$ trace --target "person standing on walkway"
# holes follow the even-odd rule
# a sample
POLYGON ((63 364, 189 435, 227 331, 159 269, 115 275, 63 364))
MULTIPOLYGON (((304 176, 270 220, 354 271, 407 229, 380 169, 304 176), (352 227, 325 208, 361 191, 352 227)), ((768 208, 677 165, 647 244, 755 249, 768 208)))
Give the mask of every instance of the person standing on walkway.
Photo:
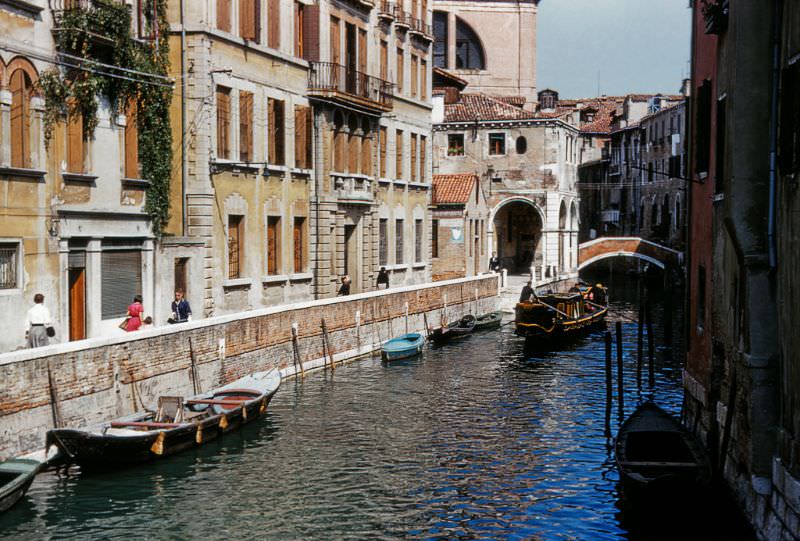
POLYGON ((341 278, 342 283, 337 293, 337 296, 346 296, 350 294, 350 290, 351 280, 349 275, 345 275, 341 278))
POLYGON ((184 298, 182 290, 179 289, 175 291, 175 296, 174 300, 171 304, 171 316, 168 320, 169 324, 181 323, 191 321, 192 311, 189 302, 184 298))
POLYGON ((143 308, 141 295, 136 295, 133 300, 132 304, 128 306, 127 311, 128 317, 125 328, 126 332, 130 332, 138 330, 142 324, 142 315, 144 310, 143 308))
POLYGON ((385 290, 389 288, 389 274, 385 266, 382 266, 379 271, 377 276, 376 285, 376 289, 381 289, 382 284, 385 290))
POLYGON ((47 333, 47 329, 51 324, 51 316, 49 311, 44 305, 44 295, 40 293, 34 294, 34 305, 28 311, 26 316, 27 338, 27 344, 29 348, 39 347, 48 345, 49 341, 47 333))
POLYGON ((501 269, 500 262, 496 252, 493 252, 491 257, 489 261, 489 270, 493 272, 499 273, 501 269))

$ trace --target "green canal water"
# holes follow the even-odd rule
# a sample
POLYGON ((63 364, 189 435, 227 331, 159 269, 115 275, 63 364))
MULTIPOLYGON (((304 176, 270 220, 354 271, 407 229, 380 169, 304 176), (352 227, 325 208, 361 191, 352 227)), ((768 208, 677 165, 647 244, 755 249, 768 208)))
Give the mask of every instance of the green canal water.
MULTIPOLYGON (((645 517, 622 500, 610 444, 620 422, 616 393, 607 423, 602 330, 589 334, 560 351, 532 353, 509 327, 476 335, 437 349, 428 347, 418 359, 387 364, 372 358, 284 382, 265 418, 202 448, 156 463, 103 474, 83 474, 77 469, 45 473, 36 479, 26 499, 0 517, 0 536, 10 539, 226 539, 323 540, 439 539, 644 540, 669 539, 753 539, 733 510, 723 505, 686 507, 682 512, 653 510, 645 517), (701 532, 691 522, 701 518, 701 532)), ((672 413, 681 413, 681 344, 671 350, 664 345, 662 302, 655 305, 657 352, 654 397, 672 413)), ((650 392, 636 389, 636 324, 624 319, 625 416, 650 392)), ((613 318, 635 318, 635 283, 616 282, 612 290, 613 318)), ((678 320, 673 326, 676 336, 681 328, 678 320)))

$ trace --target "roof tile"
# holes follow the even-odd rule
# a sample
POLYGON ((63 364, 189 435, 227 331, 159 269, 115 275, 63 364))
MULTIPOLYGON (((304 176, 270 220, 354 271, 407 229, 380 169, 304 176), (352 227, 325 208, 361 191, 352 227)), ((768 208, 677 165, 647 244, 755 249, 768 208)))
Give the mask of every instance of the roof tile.
POLYGON ((477 175, 473 174, 437 174, 433 176, 433 204, 466 204, 469 200, 470 196, 475 185, 478 181, 477 175))

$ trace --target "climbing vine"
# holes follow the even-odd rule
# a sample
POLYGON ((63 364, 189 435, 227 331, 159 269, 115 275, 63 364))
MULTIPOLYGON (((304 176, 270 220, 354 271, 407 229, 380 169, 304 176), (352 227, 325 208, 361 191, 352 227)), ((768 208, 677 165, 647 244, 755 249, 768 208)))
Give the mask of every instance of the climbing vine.
POLYGON ((160 235, 169 217, 169 189, 172 160, 172 137, 169 114, 173 88, 166 81, 142 74, 167 75, 169 66, 169 45, 165 35, 158 37, 156 30, 169 28, 166 16, 166 2, 155 0, 146 1, 143 12, 151 15, 141 22, 146 32, 159 39, 145 40, 134 39, 130 10, 111 0, 95 0, 84 7, 65 10, 58 15, 54 35, 57 49, 62 55, 64 65, 42 72, 39 83, 45 100, 44 122, 46 142, 50 142, 56 125, 82 115, 84 136, 91 139, 98 124, 98 105, 100 97, 108 99, 114 115, 125 111, 129 104, 135 104, 138 127, 139 155, 143 177, 150 182, 147 192, 145 211, 151 219, 154 232, 160 235))

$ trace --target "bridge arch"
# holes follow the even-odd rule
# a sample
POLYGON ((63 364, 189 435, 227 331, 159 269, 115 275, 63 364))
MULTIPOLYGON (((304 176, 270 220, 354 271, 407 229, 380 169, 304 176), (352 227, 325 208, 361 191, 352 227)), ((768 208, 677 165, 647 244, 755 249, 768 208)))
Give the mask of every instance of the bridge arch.
POLYGON ((601 260, 616 257, 631 257, 645 261, 663 269, 669 266, 682 264, 682 253, 648 240, 637 237, 602 237, 578 245, 578 270, 581 270, 601 260))
POLYGON ((540 264, 544 256, 544 245, 543 232, 546 221, 544 212, 534 200, 521 196, 506 198, 497 204, 490 213, 489 228, 488 232, 491 245, 491 251, 497 253, 502 265, 511 272, 530 272, 531 265, 540 264))
POLYGON ((601 254, 582 262, 578 267, 579 271, 601 260, 619 257, 630 257, 640 259, 653 264, 663 270, 666 266, 664 263, 655 258, 634 252, 624 252, 620 251, 620 252, 601 254))

